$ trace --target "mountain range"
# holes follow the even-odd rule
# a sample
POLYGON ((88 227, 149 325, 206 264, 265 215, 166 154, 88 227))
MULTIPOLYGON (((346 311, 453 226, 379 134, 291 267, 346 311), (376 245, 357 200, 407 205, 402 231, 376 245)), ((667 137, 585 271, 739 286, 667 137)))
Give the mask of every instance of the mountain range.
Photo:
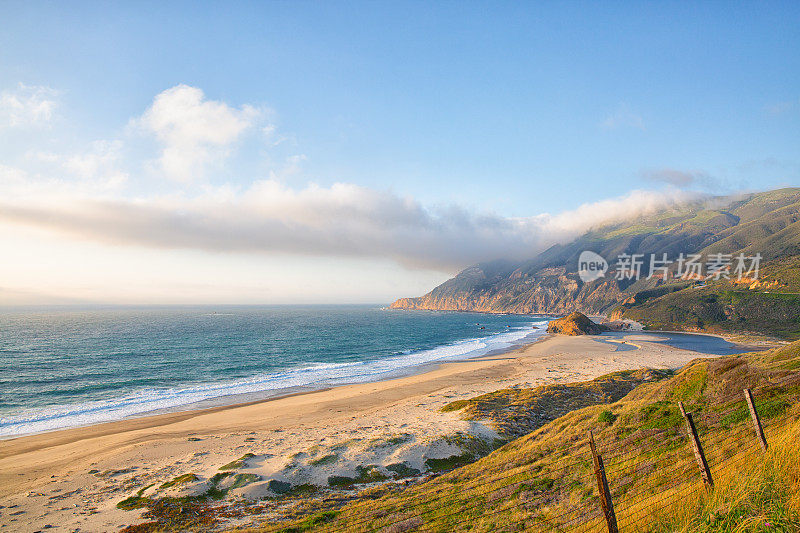
POLYGON ((614 318, 632 318, 644 322, 646 326, 693 330, 739 330, 793 338, 800 337, 800 187, 765 192, 713 197, 660 210, 638 218, 594 228, 569 243, 555 245, 526 261, 516 262, 500 259, 471 266, 421 297, 398 299, 391 308, 561 315, 575 311, 614 318), (713 257, 731 260, 729 271, 708 277, 708 268, 699 275, 687 277, 676 259, 695 254, 708 263, 713 257), (579 272, 579 259, 583 251, 592 251, 607 261, 609 268, 604 276, 585 283, 579 272), (782 314, 775 324, 754 324, 743 306, 754 309, 764 308, 782 314), (642 264, 639 278, 620 275, 621 257, 637 257, 642 264), (759 266, 758 276, 752 271, 740 279, 733 272, 739 254, 748 260, 747 267, 759 266), (650 258, 663 259, 669 259, 668 270, 649 277, 650 258))

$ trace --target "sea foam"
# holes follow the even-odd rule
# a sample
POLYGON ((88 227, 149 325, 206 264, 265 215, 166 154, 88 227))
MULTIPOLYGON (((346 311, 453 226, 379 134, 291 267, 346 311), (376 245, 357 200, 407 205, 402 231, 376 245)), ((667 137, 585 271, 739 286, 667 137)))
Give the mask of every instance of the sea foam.
POLYGON ((520 342, 544 334, 546 321, 541 319, 484 337, 466 339, 425 350, 411 351, 368 361, 332 362, 312 362, 305 365, 228 382, 203 383, 177 388, 145 388, 130 394, 114 398, 30 409, 13 416, 0 417, 0 436, 4 438, 113 421, 159 411, 188 409, 199 403, 218 399, 220 404, 233 403, 244 395, 261 393, 261 397, 275 396, 295 390, 312 390, 334 385, 375 381, 411 372, 422 365, 475 357, 507 349, 520 342), (227 397, 231 402, 221 401, 227 397))

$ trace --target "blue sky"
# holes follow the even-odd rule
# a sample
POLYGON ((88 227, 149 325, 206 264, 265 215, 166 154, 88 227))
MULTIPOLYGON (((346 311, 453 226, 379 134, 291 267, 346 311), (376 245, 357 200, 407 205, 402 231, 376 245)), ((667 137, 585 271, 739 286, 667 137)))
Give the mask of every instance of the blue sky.
MULTIPOLYGON (((136 235, 98 231, 120 222, 97 216, 80 221, 42 205, 5 221, 41 234, 64 232, 79 246, 104 246, 109 257, 117 253, 170 254, 178 265, 225 260, 247 268, 297 269, 300 261, 310 269, 322 260, 341 276, 355 279, 367 269, 378 281, 391 272, 396 284, 357 285, 352 300, 382 299, 406 295, 443 279, 471 261, 532 240, 509 232, 532 232, 528 225, 488 236, 485 249, 434 257, 404 244, 393 249, 383 242, 420 240, 437 249, 444 242, 469 242, 471 234, 431 237, 431 226, 454 226, 466 213, 475 232, 485 235, 484 214, 498 224, 545 213, 555 215, 598 200, 624 198, 634 189, 674 195, 676 189, 716 193, 800 184, 800 5, 792 2, 543 2, 539 3, 417 2, 108 2, 1 2, 0 7, 0 93, 15 110, 0 127, 0 165, 19 182, 66 188, 61 206, 101 200, 164 209, 143 222, 136 235), (196 213, 195 229, 210 224, 201 196, 232 194, 243 202, 259 180, 271 180, 281 191, 265 199, 285 205, 287 195, 302 204, 280 221, 283 228, 308 221, 295 213, 319 201, 326 207, 363 194, 376 204, 360 223, 373 224, 375 213, 397 210, 397 217, 431 215, 432 224, 399 235, 341 226, 335 237, 309 236, 305 247, 258 240, 228 248, 187 234, 153 243, 140 234, 178 213, 196 213), (168 106, 189 100, 213 119, 230 119, 228 134, 182 137, 168 106), (166 166, 169 152, 193 155, 181 170, 166 166), (20 101, 41 111, 20 119, 20 101), (158 96, 179 86, 187 90, 173 94, 157 107, 158 96), (89 168, 97 182, 90 186, 77 169, 89 168), (356 187, 339 194, 331 189, 336 183, 356 187), (101 199, 79 188, 110 191, 101 199), (367 238, 377 239, 349 248, 347 242, 367 238)), ((240 237, 265 230, 263 217, 253 226, 233 215, 223 222, 240 237)), ((89 282, 66 281, 50 290, 74 298, 89 282)), ((322 284, 306 299, 349 299, 322 284)), ((31 207, 32 188, 11 207, 31 207)), ((0 287, 14 287, 16 272, 6 272, 0 287)), ((109 289, 98 290, 96 298, 125 299, 109 289)), ((343 219, 334 208, 328 215, 338 224, 343 219)), ((30 291, 35 279, 14 289, 30 291)), ((277 299, 293 300, 291 289, 277 299)), ((125 277, 106 284, 117 288, 125 277)), ((198 287, 211 283, 198 277, 198 287)))

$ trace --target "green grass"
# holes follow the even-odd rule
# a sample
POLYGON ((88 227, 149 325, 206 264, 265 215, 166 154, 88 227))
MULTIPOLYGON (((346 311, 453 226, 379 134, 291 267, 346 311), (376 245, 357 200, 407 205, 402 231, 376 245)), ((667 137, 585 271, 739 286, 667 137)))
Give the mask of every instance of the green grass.
POLYGON ((251 473, 239 473, 234 476, 234 481, 228 489, 228 490, 232 490, 243 487, 247 485, 258 481, 261 479, 259 475, 251 473))
POLYGON ((232 472, 224 472, 222 473, 218 473, 213 475, 209 480, 209 484, 213 486, 218 485, 221 481, 230 476, 235 474, 232 472))
POLYGON ((356 483, 371 483, 388 480, 388 477, 380 471, 376 465, 370 465, 362 466, 360 465, 356 467, 357 478, 356 476, 356 483))
POLYGON ((387 470, 393 473, 393 476, 397 479, 419 476, 422 473, 418 469, 411 467, 404 462, 402 463, 393 463, 386 466, 387 470))
POLYGON ((221 500, 225 498, 231 490, 243 487, 249 484, 260 480, 260 476, 250 473, 241 473, 226 472, 215 474, 209 481, 209 487, 203 496, 215 500, 221 500), (233 480, 228 487, 219 487, 220 484, 229 477, 233 477, 233 480))
POLYGON ((267 486, 269 490, 276 494, 285 494, 291 491, 293 487, 291 483, 273 479, 268 482, 267 486))
POLYGON ((246 460, 256 456, 251 453, 247 453, 242 457, 224 465, 218 469, 222 471, 238 469, 245 465, 246 460))
POLYGON ((403 433, 395 435, 388 438, 376 438, 371 440, 368 447, 374 449, 382 448, 395 447, 410 441, 413 439, 413 435, 406 433, 403 433))
POLYGON ((139 496, 131 496, 117 503, 116 508, 124 510, 130 510, 142 508, 145 508, 150 499, 139 496))
POLYGON ((163 483, 159 488, 164 489, 179 485, 196 481, 199 479, 197 475, 193 473, 189 473, 177 477, 167 482, 163 483))
POLYGON ((308 465, 314 466, 318 466, 332 464, 338 461, 338 456, 335 454, 329 454, 309 461, 308 465))
POLYGON ((641 322, 651 329, 676 330, 699 330, 723 333, 747 332, 764 334, 791 340, 800 339, 800 294, 785 294, 759 291, 726 289, 722 283, 701 289, 689 288, 667 294, 623 310, 623 317, 641 322))
POLYGON ((775 290, 781 292, 791 292, 796 293, 800 292, 800 256, 792 256, 790 257, 783 257, 765 264, 760 273, 759 277, 759 281, 766 285, 774 284, 778 286, 775 290))
POLYGON ((327 477, 327 484, 331 487, 348 487, 354 485, 356 481, 354 477, 335 475, 327 477))
POLYGON ((602 424, 611 425, 619 417, 612 412, 613 411, 607 410, 603 410, 598 417, 598 421, 602 424))
MULTIPOLYGON (((223 500, 231 490, 244 487, 261 479, 257 474, 246 473, 222 472, 216 474, 209 479, 209 485, 206 491, 200 495, 175 498, 151 498, 142 496, 145 490, 153 485, 149 485, 139 490, 136 496, 129 497, 117 503, 117 508, 127 510, 152 507, 158 501, 175 501, 198 502, 209 500, 223 500), (220 487, 220 483, 233 476, 233 481, 226 487, 220 487)), ((200 480, 198 476, 192 472, 177 477, 161 485, 160 490, 200 480)))
MULTIPOLYGON (((757 399, 755 405, 760 419, 766 420, 783 415, 790 406, 784 399, 778 398, 772 398, 763 400, 757 399)), ((750 413, 746 402, 743 400, 735 405, 739 406, 734 411, 729 413, 722 418, 722 424, 726 426, 732 426, 746 420, 750 419, 750 413)))
POLYGON ((715 488, 713 492, 699 491, 661 509, 653 517, 648 527, 641 529, 652 533, 698 533, 795 532, 800 530, 800 452, 796 444, 800 437, 800 424, 770 433, 771 449, 765 454, 753 449, 741 450, 735 462, 726 467, 717 469, 715 473, 715 488))
POLYGON ((662 429, 674 427, 680 424, 683 419, 678 407, 674 402, 663 401, 659 401, 643 406, 639 411, 639 416, 635 420, 635 424, 644 429, 662 429))
POLYGON ((429 458, 424 461, 429 470, 433 472, 441 472, 454 469, 454 468, 468 464, 474 461, 475 458, 473 454, 465 451, 464 453, 444 458, 429 458))
POLYGON ((460 410, 468 407, 472 404, 470 400, 456 400, 458 401, 451 402, 445 405, 441 408, 441 412, 452 412, 460 410))
POLYGON ((330 487, 348 487, 359 484, 375 483, 388 480, 389 478, 379 470, 376 465, 360 465, 356 467, 356 476, 354 477, 335 475, 328 477, 327 482, 330 487))
POLYGON ((137 492, 137 496, 142 496, 142 495, 146 490, 155 485, 155 483, 151 483, 153 484, 146 485, 145 487, 140 488, 137 492))
POLYGON ((330 521, 336 517, 337 513, 336 511, 324 511, 306 518, 296 525, 284 528, 279 530, 279 533, 302 533, 310 530, 317 526, 324 524, 330 521))
POLYGON ((320 488, 315 485, 307 483, 302 484, 298 485, 292 487, 288 494, 294 496, 311 495, 319 492, 320 488))

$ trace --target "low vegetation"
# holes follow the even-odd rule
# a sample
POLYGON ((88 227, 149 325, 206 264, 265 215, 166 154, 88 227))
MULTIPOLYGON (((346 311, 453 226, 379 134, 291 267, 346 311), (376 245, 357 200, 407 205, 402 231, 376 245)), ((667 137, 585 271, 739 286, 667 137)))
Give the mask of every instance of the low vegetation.
POLYGON ((504 389, 465 400, 461 400, 447 404, 441 409, 446 412, 461 410, 465 417, 470 419, 488 421, 504 440, 510 440, 524 435, 574 410, 589 406, 614 402, 622 398, 639 385, 664 379, 672 374, 668 371, 652 370, 619 371, 589 381, 565 384, 552 384, 529 389, 524 388, 504 389))
POLYGON ((622 310, 622 317, 640 322, 650 329, 688 331, 701 331, 721 333, 751 333, 764 334, 783 339, 795 340, 800 339, 800 294, 735 288, 729 282, 700 288, 688 288, 647 300, 640 304, 634 304, 622 310))
POLYGON ((376 465, 372 465, 362 466, 360 465, 356 467, 356 476, 354 477, 333 475, 328 478, 328 485, 332 487, 350 487, 354 485, 373 483, 387 480, 389 478, 380 471, 376 465))
POLYGON ((197 475, 193 473, 189 473, 177 477, 167 482, 163 483, 159 488, 164 489, 196 481, 199 479, 197 475))
POLYGON ((251 453, 247 453, 242 457, 224 465, 219 468, 220 471, 234 470, 242 468, 247 460, 256 456, 251 453))
MULTIPOLYGON (((146 497, 142 494, 153 485, 149 485, 139 490, 136 495, 127 498, 117 503, 116 508, 129 511, 139 509, 145 509, 143 516, 150 521, 128 527, 122 530, 127 533, 142 533, 183 530, 207 530, 217 525, 221 518, 228 518, 246 513, 263 512, 264 506, 254 505, 244 507, 232 513, 223 506, 214 506, 213 502, 223 500, 230 491, 244 487, 261 479, 258 475, 250 473, 220 472, 210 478, 206 489, 202 494, 177 497, 146 497)), ((162 484, 159 489, 167 489, 198 481, 199 477, 194 472, 177 477, 162 484)))
POLYGON ((320 466, 325 465, 332 464, 338 461, 338 456, 335 454, 329 454, 321 457, 310 460, 309 464, 313 466, 320 466))

